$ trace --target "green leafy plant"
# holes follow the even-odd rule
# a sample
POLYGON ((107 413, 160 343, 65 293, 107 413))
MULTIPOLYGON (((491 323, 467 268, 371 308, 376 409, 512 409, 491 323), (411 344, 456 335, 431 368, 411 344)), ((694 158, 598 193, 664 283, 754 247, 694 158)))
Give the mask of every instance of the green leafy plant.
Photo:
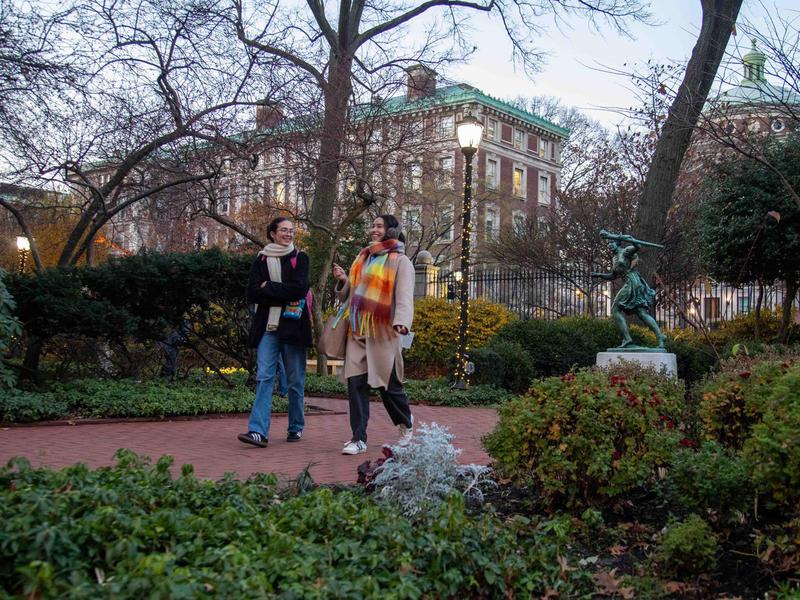
POLYGON ((16 304, 4 283, 5 271, 0 268, 0 389, 5 388, 12 388, 16 381, 16 374, 8 365, 5 357, 10 348, 11 342, 13 338, 20 335, 22 330, 20 322, 14 315, 16 304))
MULTIPOLYGON (((245 385, 246 373, 238 375, 238 381, 232 389, 212 376, 201 376, 185 381, 141 381, 129 379, 114 380, 104 379, 86 379, 54 384, 46 392, 16 392, 0 396, 0 415, 5 422, 25 422, 63 418, 132 418, 139 417, 160 418, 221 413, 245 413, 251 410, 253 399, 253 391, 245 385)), ((273 400, 273 412, 285 412, 288 408, 288 400, 275 396, 273 400)))
POLYGON ((665 574, 681 579, 692 578, 696 575, 709 572, 716 566, 719 548, 716 535, 705 521, 695 514, 693 514, 683 521, 673 521, 668 524, 666 530, 658 541, 653 558, 665 574))
POLYGON ((562 569, 559 561, 571 559, 566 539, 554 535, 549 521, 513 520, 504 523, 490 515, 469 516, 460 497, 451 497, 439 507, 412 522, 360 492, 317 489, 294 498, 281 491, 272 475, 260 475, 243 482, 229 476, 215 483, 195 478, 190 464, 176 469, 170 457, 163 457, 154 464, 122 449, 115 467, 92 470, 81 464, 57 472, 33 469, 21 459, 0 470, 0 498, 4 518, 0 522, 0 588, 10 595, 43 598, 71 597, 160 598, 291 596, 301 598, 378 598, 390 591, 395 598, 542 597, 550 588, 570 597, 587 596, 592 588, 587 572, 562 569))
POLYGON ((800 365, 792 368, 772 384, 770 394, 762 409, 763 419, 752 427, 752 434, 744 445, 744 456, 752 471, 753 480, 759 490, 768 494, 771 499, 791 509, 796 509, 800 500, 800 420, 800 365))
POLYGON ((476 383, 492 385, 496 387, 505 389, 517 394, 526 392, 536 376, 536 373, 533 360, 528 352, 518 343, 495 338, 487 346, 472 351, 471 358, 475 365, 475 379, 476 383))
POLYGON ((484 438, 484 445, 501 473, 519 482, 536 485, 547 504, 579 507, 606 502, 651 480, 658 466, 665 464, 682 438, 677 428, 683 405, 683 386, 667 377, 643 370, 633 378, 598 370, 582 370, 577 372, 536 382, 526 396, 502 404, 499 408, 499 420, 495 430, 484 438))
POLYGON ((727 369, 706 379, 695 391, 698 402, 698 415, 706 438, 719 441, 723 446, 740 449, 750 435, 754 425, 762 420, 767 398, 771 395, 773 384, 790 369, 790 362, 766 360, 752 363, 734 370, 727 369))
POLYGON ((660 491, 671 505, 684 511, 701 514, 714 513, 723 519, 734 518, 736 511, 745 512, 753 498, 751 482, 746 464, 737 454, 712 441, 705 441, 696 449, 682 447, 675 452, 670 461, 666 477, 659 486, 660 491))

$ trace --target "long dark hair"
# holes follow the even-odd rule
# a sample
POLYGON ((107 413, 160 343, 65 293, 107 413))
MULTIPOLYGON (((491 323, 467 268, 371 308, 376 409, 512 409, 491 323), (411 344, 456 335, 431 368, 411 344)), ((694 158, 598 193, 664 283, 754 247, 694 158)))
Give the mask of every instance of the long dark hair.
POLYGON ((291 222, 291 219, 285 216, 280 216, 273 219, 270 223, 267 230, 267 234, 270 241, 274 243, 274 239, 273 235, 277 232, 278 227, 282 222, 287 221, 291 222))
POLYGON ((401 242, 405 243, 406 239, 402 231, 402 228, 399 221, 394 215, 388 214, 377 215, 383 220, 385 228, 385 235, 384 239, 397 239, 401 242))

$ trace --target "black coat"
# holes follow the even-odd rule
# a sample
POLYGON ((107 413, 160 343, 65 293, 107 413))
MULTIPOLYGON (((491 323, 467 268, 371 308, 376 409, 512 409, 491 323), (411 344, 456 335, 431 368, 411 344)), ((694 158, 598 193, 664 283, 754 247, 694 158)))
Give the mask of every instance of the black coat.
MULTIPOLYGON (((257 347, 266 329, 269 309, 272 306, 284 307, 287 303, 305 298, 309 289, 309 259, 306 253, 295 251, 281 258, 281 283, 270 282, 266 256, 258 255, 251 266, 247 288, 247 301, 258 306, 249 331, 248 343, 251 348, 257 347), (292 266, 291 258, 296 256, 296 267, 292 266), (267 282, 265 286, 261 287, 262 282, 267 282)), ((280 342, 310 348, 313 344, 311 325, 310 307, 306 304, 299 320, 284 318, 281 313, 277 331, 280 342)))

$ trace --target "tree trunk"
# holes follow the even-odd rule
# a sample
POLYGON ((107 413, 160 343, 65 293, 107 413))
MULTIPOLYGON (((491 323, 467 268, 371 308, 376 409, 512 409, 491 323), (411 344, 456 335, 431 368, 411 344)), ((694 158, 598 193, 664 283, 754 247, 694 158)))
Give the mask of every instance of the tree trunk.
POLYGON ((20 375, 20 379, 31 381, 38 382, 39 378, 39 364, 42 350, 45 342, 41 338, 32 336, 29 340, 22 366, 20 375))
POLYGON ((782 305, 782 311, 783 311, 780 329, 778 335, 778 340, 784 344, 788 343, 789 330, 792 320, 792 306, 797 293, 800 282, 791 279, 785 281, 785 293, 782 305))
MULTIPOLYGON (((661 136, 658 141, 646 179, 636 218, 637 238, 657 242, 665 236, 667 218, 680 168, 694 129, 702 110, 724 53, 743 0, 701 0, 703 14, 701 30, 676 97, 671 106, 661 136)), ((640 256, 639 272, 650 281, 656 269, 658 255, 654 251, 640 256)))

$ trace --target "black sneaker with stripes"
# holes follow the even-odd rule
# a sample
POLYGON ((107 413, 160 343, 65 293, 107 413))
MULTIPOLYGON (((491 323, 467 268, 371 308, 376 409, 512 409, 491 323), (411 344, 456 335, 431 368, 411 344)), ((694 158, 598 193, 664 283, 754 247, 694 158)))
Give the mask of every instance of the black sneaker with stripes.
POLYGON ((246 444, 253 445, 259 447, 266 447, 268 444, 268 439, 264 436, 257 432, 251 431, 247 433, 243 433, 238 435, 238 440, 246 444))

